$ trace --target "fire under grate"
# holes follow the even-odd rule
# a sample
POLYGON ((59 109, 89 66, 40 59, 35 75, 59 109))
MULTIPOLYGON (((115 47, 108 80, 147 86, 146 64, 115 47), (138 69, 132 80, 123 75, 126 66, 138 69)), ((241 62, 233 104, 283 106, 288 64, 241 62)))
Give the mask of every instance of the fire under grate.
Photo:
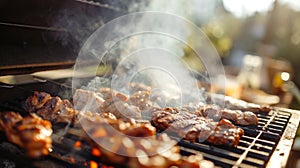
MULTIPOLYGON (((205 158, 214 162, 216 166, 225 167, 271 167, 279 164, 283 167, 285 166, 292 146, 300 118, 299 112, 294 110, 275 108, 270 113, 256 113, 259 119, 259 126, 252 126, 242 127, 246 134, 241 138, 237 147, 233 148, 222 146, 213 146, 208 143, 194 143, 184 140, 179 141, 178 145, 180 146, 182 155, 188 155, 200 152, 205 158)), ((88 144, 80 135, 80 130, 76 128, 65 129, 65 126, 54 126, 53 145, 53 152, 47 157, 43 161, 52 162, 56 165, 64 165, 61 167, 89 167, 92 162, 96 162, 101 167, 103 164, 99 162, 99 159, 94 157, 91 153, 92 148, 88 144), (78 141, 83 145, 77 149, 73 147, 78 141), (61 140, 60 133, 63 131, 67 132, 61 140)), ((70 83, 71 79, 65 79, 61 80, 37 80, 40 82, 18 85, 18 86, 2 84, 0 90, 5 95, 11 95, 11 97, 1 97, 1 110, 15 110, 22 113, 20 102, 30 95, 35 90, 43 91, 63 97, 68 97, 72 92, 72 88, 70 83)), ((8 157, 8 159, 13 161, 18 166, 24 162, 20 163, 19 159, 23 160, 27 158, 24 154, 19 157, 8 157)), ((0 158, 5 158, 6 154, 14 152, 5 147, 0 150, 0 158)), ((40 160, 29 160, 31 163, 27 167, 35 166, 36 167, 44 167, 35 163, 43 162, 40 160)), ((1 137, 1 144, 6 143, 5 138, 1 137)))

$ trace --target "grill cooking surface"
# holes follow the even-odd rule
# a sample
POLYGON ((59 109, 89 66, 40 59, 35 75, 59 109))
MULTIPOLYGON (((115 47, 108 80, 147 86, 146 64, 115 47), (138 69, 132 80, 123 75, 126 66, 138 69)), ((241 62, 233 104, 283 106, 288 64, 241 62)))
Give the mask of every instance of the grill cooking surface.
POLYGON ((258 114, 259 120, 259 125, 256 127, 241 127, 245 130, 245 135, 241 139, 237 147, 236 148, 222 147, 211 146, 206 143, 191 143, 187 141, 183 140, 179 142, 179 145, 183 147, 181 152, 184 154, 190 154, 199 151, 203 152, 204 157, 223 167, 231 167, 235 166, 244 167, 264 167, 269 160, 271 155, 275 148, 283 133, 290 118, 291 114, 287 112, 279 111, 272 111, 270 115, 258 114))
MULTIPOLYGON (((294 111, 286 109, 273 109, 269 114, 258 113, 259 122, 258 126, 252 126, 242 127, 246 133, 241 139, 237 147, 233 148, 222 146, 213 146, 208 143, 194 143, 184 140, 179 141, 182 155, 189 155, 194 153, 201 152, 205 158, 214 162, 217 166, 224 167, 271 167, 273 162, 277 161, 278 164, 285 165, 291 148, 299 120, 299 115, 294 111)), ((80 129, 67 127, 64 125, 55 125, 53 139, 53 151, 49 156, 42 160, 32 160, 28 163, 24 164, 22 160, 27 159, 21 150, 6 142, 6 138, 1 133, 1 147, 0 154, 7 163, 15 164, 15 165, 43 167, 41 163, 48 162, 57 166, 88 167, 95 162, 101 167, 102 164, 92 155, 91 148, 86 141, 82 139, 80 129), (21 154, 19 155, 13 155, 17 149, 21 154), (79 142, 80 146, 76 146, 79 142)), ((72 92, 70 79, 62 79, 60 80, 37 80, 40 82, 19 85, 15 86, 5 84, 1 84, 1 95, 0 99, 1 103, 0 111, 9 110, 14 110, 23 113, 21 104, 34 90, 43 91, 66 98, 70 98, 72 92)), ((3 162, 2 165, 7 164, 3 162)), ((87 78, 87 81, 91 80, 87 78)))

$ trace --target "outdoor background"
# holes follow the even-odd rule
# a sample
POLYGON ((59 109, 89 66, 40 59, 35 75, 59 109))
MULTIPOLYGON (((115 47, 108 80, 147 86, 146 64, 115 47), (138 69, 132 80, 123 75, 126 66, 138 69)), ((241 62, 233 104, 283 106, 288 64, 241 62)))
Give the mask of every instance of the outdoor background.
MULTIPOLYGON (((263 61, 262 69, 259 75, 261 75, 259 89, 271 94, 280 95, 287 90, 278 87, 276 81, 278 77, 278 73, 287 72, 290 74, 290 79, 298 86, 300 86, 300 65, 300 1, 290 0, 232 0, 212 0, 208 1, 202 0, 180 1, 182 0, 163 2, 155 1, 149 1, 145 10, 163 11, 182 16, 192 21, 204 31, 216 48, 225 66, 226 73, 229 75, 238 76, 243 66, 243 60, 245 55, 255 55, 260 57, 263 61)), ((292 100, 286 100, 291 108, 299 108, 299 100, 296 100, 295 96, 291 96, 293 91, 288 91, 292 100)), ((192 55, 185 49, 185 57, 192 60, 192 55)), ((281 97, 283 100, 287 97, 281 97)))

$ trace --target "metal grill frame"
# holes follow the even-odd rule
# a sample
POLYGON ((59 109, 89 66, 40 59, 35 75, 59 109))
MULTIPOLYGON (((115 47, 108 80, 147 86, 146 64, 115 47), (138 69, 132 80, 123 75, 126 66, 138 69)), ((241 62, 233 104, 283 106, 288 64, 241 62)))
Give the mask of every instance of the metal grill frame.
POLYGON ((281 167, 285 167, 287 164, 288 158, 290 154, 295 138, 299 124, 300 118, 300 112, 296 110, 288 109, 284 108, 279 108, 274 108, 274 110, 280 111, 287 112, 291 114, 291 116, 286 127, 284 132, 279 141, 267 165, 265 166, 268 168, 281 167))

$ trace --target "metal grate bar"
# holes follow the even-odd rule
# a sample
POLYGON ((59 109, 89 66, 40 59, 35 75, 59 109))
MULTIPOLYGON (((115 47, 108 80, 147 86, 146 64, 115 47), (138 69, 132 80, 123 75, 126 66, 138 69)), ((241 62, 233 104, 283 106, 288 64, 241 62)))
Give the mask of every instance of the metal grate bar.
POLYGON ((258 138, 261 134, 261 132, 260 132, 248 147, 240 157, 236 162, 234 166, 239 166, 243 161, 247 155, 251 147, 254 146, 255 143, 258 138))

